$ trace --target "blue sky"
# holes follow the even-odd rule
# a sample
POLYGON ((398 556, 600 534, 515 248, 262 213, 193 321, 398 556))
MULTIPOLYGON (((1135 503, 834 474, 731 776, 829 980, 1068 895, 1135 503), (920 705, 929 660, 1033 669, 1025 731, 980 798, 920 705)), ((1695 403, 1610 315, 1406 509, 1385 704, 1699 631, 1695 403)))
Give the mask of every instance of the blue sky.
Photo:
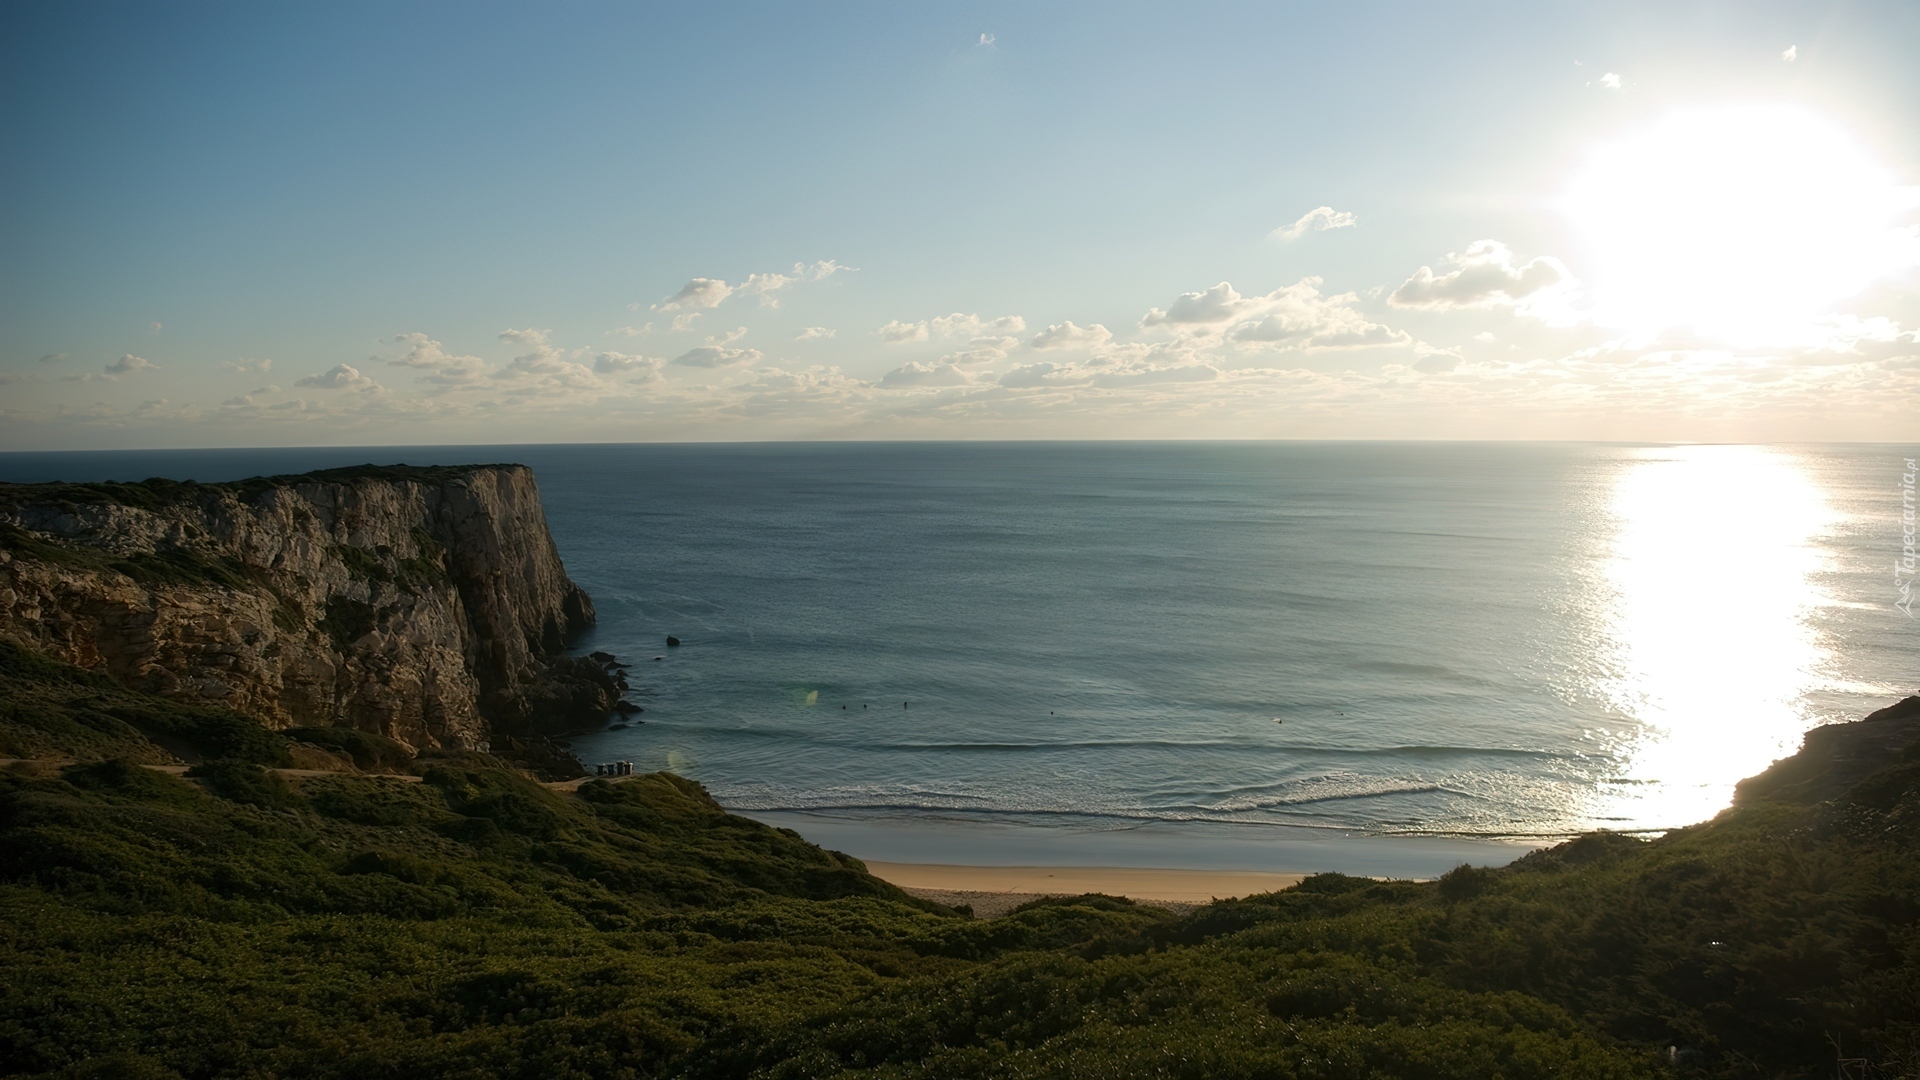
POLYGON ((1914 186, 1920 183, 1920 9, 1905 3, 1153 5, 27 4, 0 12, 0 397, 0 448, 761 438, 1556 437, 1686 440, 1910 437, 1920 382, 1914 186), (1569 194, 1598 174, 1639 200, 1573 204, 1569 194), (1669 157, 1707 178, 1668 192, 1669 157), (1744 176, 1798 176, 1748 192, 1744 176), (1828 222, 1829 205, 1873 208, 1828 222), (1688 232, 1703 212, 1720 231, 1688 232))

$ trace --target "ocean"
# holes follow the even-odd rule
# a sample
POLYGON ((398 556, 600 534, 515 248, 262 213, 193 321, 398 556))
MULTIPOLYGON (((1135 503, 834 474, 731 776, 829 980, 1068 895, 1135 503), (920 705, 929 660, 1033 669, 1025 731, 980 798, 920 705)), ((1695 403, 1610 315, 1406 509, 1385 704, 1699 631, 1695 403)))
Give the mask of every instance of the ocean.
POLYGON ((220 479, 354 463, 520 461, 536 469, 553 534, 572 577, 594 596, 601 622, 576 645, 628 660, 643 723, 574 740, 585 761, 624 760, 701 780, 724 805, 900 858, 902 835, 1058 836, 1148 830, 1168 856, 1210 837, 1371 836, 1535 844, 1596 827, 1649 833, 1701 821, 1729 805, 1735 782, 1793 750, 1809 726, 1856 718, 1916 690, 1920 626, 1897 606, 1904 465, 1916 446, 1670 446, 1332 442, 1326 443, 879 443, 343 448, 0 455, 0 479, 220 479))

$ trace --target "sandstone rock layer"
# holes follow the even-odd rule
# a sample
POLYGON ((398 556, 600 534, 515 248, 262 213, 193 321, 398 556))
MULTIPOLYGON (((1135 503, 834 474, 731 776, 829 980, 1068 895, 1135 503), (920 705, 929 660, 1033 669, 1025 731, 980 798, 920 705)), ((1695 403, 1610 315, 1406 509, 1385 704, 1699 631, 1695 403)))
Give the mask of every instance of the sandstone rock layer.
POLYGON ((129 684, 177 699, 224 705, 275 728, 346 726, 394 738, 412 748, 486 749, 495 736, 549 733, 600 722, 617 696, 600 665, 563 654, 568 636, 594 622, 591 600, 567 577, 548 529, 532 470, 520 464, 430 468, 371 466, 225 483, 0 485, 0 635, 66 662, 106 671, 129 684))

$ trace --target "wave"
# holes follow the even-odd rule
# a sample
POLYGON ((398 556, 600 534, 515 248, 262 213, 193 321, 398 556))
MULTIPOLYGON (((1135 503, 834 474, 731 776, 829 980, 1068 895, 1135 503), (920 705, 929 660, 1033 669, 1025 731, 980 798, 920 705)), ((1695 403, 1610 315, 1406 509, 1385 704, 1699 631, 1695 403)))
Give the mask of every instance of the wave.
POLYGON ((658 723, 659 730, 694 730, 710 736, 773 741, 798 741, 823 746, 880 752, 1006 753, 1120 749, 1233 749, 1267 752, 1280 752, 1301 756, 1394 756, 1420 758, 1461 757, 1488 757, 1539 760, 1584 760, 1608 755, 1533 748, 1432 745, 1403 745, 1380 747, 1278 743, 1246 738, 1184 739, 1155 738, 1042 741, 878 741, 799 730, 765 727, 707 728, 681 723, 658 723))

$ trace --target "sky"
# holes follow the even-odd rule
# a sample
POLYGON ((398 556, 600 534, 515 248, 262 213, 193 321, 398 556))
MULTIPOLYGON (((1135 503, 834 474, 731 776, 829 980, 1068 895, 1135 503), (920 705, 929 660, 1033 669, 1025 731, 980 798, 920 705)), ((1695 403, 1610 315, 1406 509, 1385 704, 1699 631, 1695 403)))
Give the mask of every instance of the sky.
POLYGON ((1711 441, 1912 440, 1920 406, 1920 6, 1909 2, 1168 4, 22 3, 0 16, 0 449, 786 439, 1333 438, 1711 441))

